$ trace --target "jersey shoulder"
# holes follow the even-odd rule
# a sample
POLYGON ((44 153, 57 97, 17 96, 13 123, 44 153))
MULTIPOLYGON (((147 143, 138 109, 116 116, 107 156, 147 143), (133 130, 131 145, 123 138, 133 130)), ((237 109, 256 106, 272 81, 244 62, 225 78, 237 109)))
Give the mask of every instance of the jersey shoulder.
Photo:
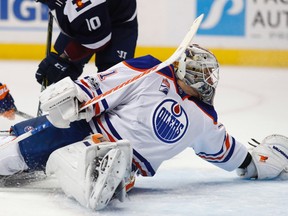
POLYGON ((125 63, 126 65, 139 70, 145 70, 151 68, 156 65, 161 63, 161 61, 150 55, 140 57, 131 59, 124 61, 124 65, 125 63))
POLYGON ((215 122, 213 123, 217 123, 218 119, 218 116, 216 111, 214 107, 215 106, 210 105, 205 103, 199 99, 194 97, 189 97, 188 100, 192 101, 205 113, 215 122))
MULTIPOLYGON (((133 68, 137 70, 146 70, 151 68, 161 63, 161 61, 154 57, 150 55, 145 55, 147 56, 144 56, 127 60, 123 63, 125 64, 129 67, 133 68)), ((171 65, 169 66, 164 68, 157 72, 157 73, 162 75, 171 79, 173 79, 175 78, 173 66, 171 65)))

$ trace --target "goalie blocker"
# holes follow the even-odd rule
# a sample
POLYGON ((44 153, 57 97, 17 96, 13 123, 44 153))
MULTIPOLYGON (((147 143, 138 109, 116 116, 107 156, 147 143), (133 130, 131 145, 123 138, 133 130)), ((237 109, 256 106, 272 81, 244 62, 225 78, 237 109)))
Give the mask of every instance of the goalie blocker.
POLYGON ((58 180, 62 189, 67 196, 75 199, 83 206, 96 210, 100 210, 107 206, 110 201, 114 196, 122 202, 126 194, 125 186, 127 182, 129 183, 131 174, 132 150, 130 143, 126 140, 122 140, 115 142, 109 142, 100 134, 94 134, 84 140, 61 148, 53 152, 49 157, 46 168, 46 173, 48 176, 54 174, 58 180))

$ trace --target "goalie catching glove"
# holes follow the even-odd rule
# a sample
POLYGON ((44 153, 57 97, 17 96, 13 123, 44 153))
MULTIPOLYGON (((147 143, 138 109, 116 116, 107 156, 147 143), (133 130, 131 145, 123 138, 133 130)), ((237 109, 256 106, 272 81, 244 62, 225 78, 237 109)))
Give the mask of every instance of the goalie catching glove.
POLYGON ((49 157, 46 168, 46 174, 49 175, 55 174, 63 190, 68 197, 72 197, 78 201, 83 206, 96 210, 100 210, 107 206, 110 201, 114 196, 121 201, 123 201, 126 194, 125 186, 126 180, 131 176, 132 156, 132 149, 130 143, 126 140, 122 140, 115 142, 101 141, 101 134, 95 134, 82 141, 61 148, 53 152, 49 157))
POLYGON ((80 112, 79 111, 79 104, 90 99, 86 93, 81 90, 79 86, 72 81, 70 77, 67 77, 52 85, 51 85, 42 92, 39 99, 41 104, 42 111, 50 113, 47 117, 50 122, 56 127, 61 128, 68 128, 71 122, 82 119, 86 119, 87 122, 91 120, 93 116, 93 107, 91 106, 80 112))
POLYGON ((251 156, 251 160, 250 164, 246 167, 240 168, 237 169, 237 173, 240 177, 247 178, 268 179, 272 179, 278 177, 285 179, 288 179, 288 138, 284 136, 275 134, 266 137, 263 141, 250 152, 251 156))

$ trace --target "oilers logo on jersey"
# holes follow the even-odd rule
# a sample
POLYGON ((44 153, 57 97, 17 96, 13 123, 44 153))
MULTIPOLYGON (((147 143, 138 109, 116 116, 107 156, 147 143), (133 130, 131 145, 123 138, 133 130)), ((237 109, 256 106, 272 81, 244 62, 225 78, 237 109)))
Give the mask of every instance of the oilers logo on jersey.
POLYGON ((185 111, 180 105, 179 103, 172 99, 167 99, 163 101, 156 107, 156 108, 153 115, 153 128, 156 135, 160 140, 166 143, 171 144, 175 143, 176 142, 180 139, 182 138, 186 131, 188 126, 188 119, 187 115, 185 111))

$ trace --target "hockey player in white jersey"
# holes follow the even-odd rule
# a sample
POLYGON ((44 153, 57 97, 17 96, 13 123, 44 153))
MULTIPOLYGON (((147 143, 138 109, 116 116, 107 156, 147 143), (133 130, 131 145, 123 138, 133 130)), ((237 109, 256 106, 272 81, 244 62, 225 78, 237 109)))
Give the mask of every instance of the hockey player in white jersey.
POLYGON ((101 73, 96 73, 74 82, 70 79, 66 78, 48 87, 40 96, 42 107, 49 115, 22 122, 11 127, 15 137, 30 129, 39 126, 48 120, 54 125, 18 143, 7 145, 7 139, 13 139, 12 135, 3 141, 0 147, 0 175, 11 175, 24 170, 45 170, 48 175, 55 174, 59 180, 62 188, 67 195, 73 197, 83 205, 96 210, 104 208, 114 196, 122 200, 125 194, 124 186, 133 180, 133 173, 144 176, 153 176, 163 161, 168 160, 188 148, 192 148, 199 157, 227 171, 237 170, 238 175, 244 178, 272 179, 287 174, 288 168, 288 138, 280 135, 272 135, 265 138, 259 145, 249 152, 247 148, 226 131, 224 125, 219 122, 213 104, 217 84, 219 77, 219 65, 214 55, 207 50, 196 45, 188 47, 180 59, 173 64, 155 73, 150 74, 82 111, 78 112, 78 105, 105 92, 131 78, 158 64, 160 61, 149 55, 142 57, 124 61, 101 73))

